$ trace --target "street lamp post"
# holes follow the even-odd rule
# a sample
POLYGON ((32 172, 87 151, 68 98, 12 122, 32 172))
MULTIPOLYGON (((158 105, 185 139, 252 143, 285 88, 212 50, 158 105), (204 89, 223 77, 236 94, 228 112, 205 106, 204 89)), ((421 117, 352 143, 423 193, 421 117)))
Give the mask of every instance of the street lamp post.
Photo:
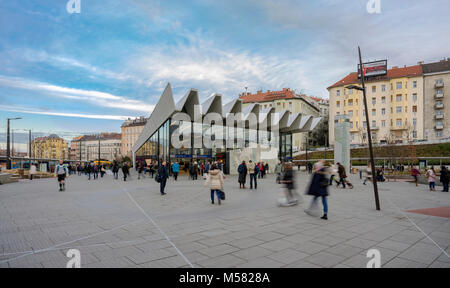
POLYGON ((354 89, 363 92, 363 100, 365 112, 368 141, 369 147, 372 177, 372 180, 374 191, 376 210, 380 210, 380 206, 378 190, 377 183, 375 167, 374 157, 372 144, 371 131, 369 123, 369 115, 368 111, 366 95, 365 82, 364 78, 365 78, 364 70, 362 60, 360 47, 358 47, 359 58, 361 73, 361 83, 362 87, 356 86, 357 85, 352 85, 345 87, 348 89, 354 89))
POLYGON ((10 160, 11 155, 10 138, 10 121, 13 120, 19 120, 23 118, 19 117, 16 117, 18 118, 7 118, 7 169, 11 169, 11 158, 10 160))

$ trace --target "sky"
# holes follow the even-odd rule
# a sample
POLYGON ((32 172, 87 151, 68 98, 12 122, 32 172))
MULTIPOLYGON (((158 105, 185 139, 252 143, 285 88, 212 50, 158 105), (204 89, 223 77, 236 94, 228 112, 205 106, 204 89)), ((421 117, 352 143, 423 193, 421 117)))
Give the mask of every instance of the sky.
POLYGON ((149 116, 167 83, 171 83, 176 101, 191 88, 197 88, 202 101, 214 92, 221 93, 228 102, 247 89, 251 92, 289 88, 313 96, 328 98, 327 88, 357 68, 357 46, 361 45, 364 61, 388 59, 388 66, 415 65, 418 61, 433 62, 450 56, 450 16, 450 2, 446 0, 380 0, 381 13, 369 14, 366 7, 368 0, 229 0, 225 1, 203 0, 180 1, 164 0, 80 0, 80 13, 69 14, 65 6, 69 0, 24 0, 18 1, 0 0, 0 134, 6 132, 6 118, 19 117, 24 118, 10 122, 18 134, 30 129, 35 133, 56 133, 67 139, 77 135, 101 132, 119 132, 122 121, 128 117, 149 116))

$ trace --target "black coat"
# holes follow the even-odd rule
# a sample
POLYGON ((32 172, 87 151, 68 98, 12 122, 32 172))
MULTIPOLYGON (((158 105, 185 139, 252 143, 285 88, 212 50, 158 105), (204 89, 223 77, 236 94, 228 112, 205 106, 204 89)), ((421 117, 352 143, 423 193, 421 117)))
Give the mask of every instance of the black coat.
MULTIPOLYGON (((329 181, 325 175, 320 173, 314 173, 307 193, 308 195, 317 196, 328 196, 328 185, 329 181)), ((323 168, 318 172, 325 172, 325 168, 323 168)))
POLYGON ((441 170, 440 181, 442 183, 449 183, 450 181, 450 177, 449 172, 446 168, 441 170))
POLYGON ((158 174, 160 179, 163 180, 167 179, 168 178, 168 174, 167 169, 165 166, 161 165, 158 170, 158 174))

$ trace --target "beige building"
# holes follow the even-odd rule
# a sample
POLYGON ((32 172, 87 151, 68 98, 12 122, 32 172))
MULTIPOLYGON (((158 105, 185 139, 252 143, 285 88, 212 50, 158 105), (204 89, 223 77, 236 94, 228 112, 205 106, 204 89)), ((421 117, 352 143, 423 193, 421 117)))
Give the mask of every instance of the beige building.
POLYGON ((450 137, 450 58, 439 62, 422 65, 424 77, 425 105, 425 115, 427 115, 424 120, 425 138, 428 140, 437 140, 450 137))
POLYGON ((124 122, 121 127, 122 135, 122 141, 121 145, 122 155, 125 156, 132 157, 132 149, 136 142, 138 138, 141 134, 147 122, 147 118, 142 116, 135 119, 129 119, 124 122))
POLYGON ((54 134, 46 137, 39 137, 33 140, 31 144, 32 148, 32 153, 33 157, 42 159, 46 159, 65 160, 69 158, 69 152, 68 143, 62 138, 54 134))
MULTIPOLYGON (((264 108, 275 107, 275 112, 279 112, 287 110, 291 113, 301 113, 306 115, 310 115, 314 117, 319 117, 321 114, 318 98, 314 98, 301 94, 297 94, 292 90, 288 88, 284 88, 280 91, 269 91, 265 92, 259 91, 255 94, 249 93, 244 93, 238 96, 240 100, 241 98, 244 108, 254 103, 259 103, 263 109, 264 108)), ((292 135, 293 137, 293 152, 304 150, 307 139, 307 133, 296 133, 292 135)))
POLYGON ((73 138, 71 142, 71 160, 78 160, 82 162, 93 161, 97 160, 100 152, 100 158, 103 160, 113 161, 117 159, 121 156, 122 136, 120 133, 102 133, 98 135, 86 135, 73 138))
POLYGON ((328 88, 329 94, 329 138, 330 144, 334 144, 334 120, 337 115, 345 115, 349 117, 351 126, 350 137, 352 144, 362 144, 367 143, 367 124, 371 127, 373 142, 378 143, 404 142, 424 139, 424 94, 422 66, 418 65, 406 67, 388 69, 387 75, 370 79, 366 84, 366 91, 369 119, 369 123, 366 122, 362 91, 344 88, 350 85, 359 85, 359 80, 355 71, 328 88))

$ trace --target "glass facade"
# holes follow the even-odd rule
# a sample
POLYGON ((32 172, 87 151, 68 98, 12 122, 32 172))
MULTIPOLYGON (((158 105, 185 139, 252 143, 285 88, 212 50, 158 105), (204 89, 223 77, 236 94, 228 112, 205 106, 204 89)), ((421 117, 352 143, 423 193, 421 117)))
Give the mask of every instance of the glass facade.
POLYGON ((240 127, 228 127, 223 125, 223 123, 212 123, 212 125, 187 121, 175 120, 169 119, 136 151, 136 162, 150 162, 159 164, 163 161, 171 162, 176 161, 185 164, 191 161, 214 161, 218 160, 225 161, 226 157, 226 151, 247 147, 257 147, 258 143, 261 147, 277 147, 279 151, 278 155, 280 161, 288 161, 292 159, 292 133, 277 133, 265 130, 252 129, 240 127))

